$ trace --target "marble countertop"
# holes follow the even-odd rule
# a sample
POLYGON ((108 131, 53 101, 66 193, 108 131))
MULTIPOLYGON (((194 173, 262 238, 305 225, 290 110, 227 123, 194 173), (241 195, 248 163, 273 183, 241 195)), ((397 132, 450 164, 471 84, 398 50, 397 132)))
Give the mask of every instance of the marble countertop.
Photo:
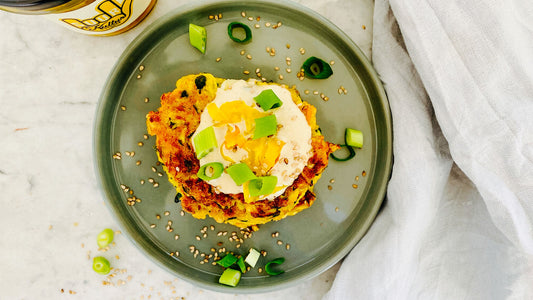
MULTIPOLYGON (((61 299, 71 297, 87 299, 233 299, 237 295, 217 293, 199 288, 168 273, 138 250, 124 234, 117 234, 110 255, 114 256, 115 266, 121 270, 108 286, 103 283, 102 276, 92 271, 92 257, 99 253, 94 238, 104 228, 121 229, 111 213, 106 207, 94 173, 92 147, 95 110, 102 87, 115 62, 126 47, 144 28, 169 11, 190 1, 159 0, 151 14, 135 28, 120 35, 109 37, 92 37, 74 32, 52 23, 44 17, 12 14, 0 11, 0 192, 0 224, 2 231, 0 242, 0 268, 2 275, 0 282, 0 299, 61 299)), ((320 13, 331 20, 351 37, 368 56, 371 48, 373 0, 299 0, 298 2, 320 13)), ((246 299, 319 299, 329 290, 338 268, 338 264, 319 276, 288 289, 262 294, 241 295, 246 299)))

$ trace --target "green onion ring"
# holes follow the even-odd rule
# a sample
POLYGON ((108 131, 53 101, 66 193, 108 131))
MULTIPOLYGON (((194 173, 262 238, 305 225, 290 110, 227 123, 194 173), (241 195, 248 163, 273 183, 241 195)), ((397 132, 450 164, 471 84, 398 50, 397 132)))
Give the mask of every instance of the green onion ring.
POLYGON ((334 153, 331 153, 330 156, 333 159, 337 161, 346 161, 352 159, 354 156, 355 158, 355 151, 352 147, 345 144, 339 146, 342 147, 340 148, 345 147, 348 149, 349 153, 349 154, 347 157, 343 158, 339 158, 334 155, 334 153))
POLYGON ((282 264, 285 260, 285 258, 281 257, 280 257, 268 262, 265 266, 265 272, 269 275, 275 276, 281 274, 285 272, 282 270, 276 271, 272 270, 272 266, 270 265, 275 264, 279 265, 282 264))
POLYGON ((251 40, 252 36, 252 33, 250 28, 246 25, 242 23, 238 22, 231 22, 228 26, 227 28, 229 37, 234 41, 240 43, 245 43, 251 40), (246 35, 244 39, 240 39, 232 35, 235 28, 241 28, 245 31, 245 35, 246 35))
POLYGON ((328 63, 319 58, 312 56, 307 59, 302 65, 301 69, 303 69, 306 77, 316 79, 324 79, 330 77, 333 73, 332 69, 328 63))

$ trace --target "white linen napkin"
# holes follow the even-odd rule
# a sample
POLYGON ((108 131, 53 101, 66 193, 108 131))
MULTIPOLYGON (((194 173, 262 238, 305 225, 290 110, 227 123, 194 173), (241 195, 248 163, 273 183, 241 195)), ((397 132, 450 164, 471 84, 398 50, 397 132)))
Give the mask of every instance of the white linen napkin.
POLYGON ((367 234, 345 259, 326 299, 533 299, 533 2, 526 0, 501 1, 421 0, 375 0, 374 16, 373 63, 383 82, 388 95, 393 117, 394 151, 395 158, 385 206, 367 234))

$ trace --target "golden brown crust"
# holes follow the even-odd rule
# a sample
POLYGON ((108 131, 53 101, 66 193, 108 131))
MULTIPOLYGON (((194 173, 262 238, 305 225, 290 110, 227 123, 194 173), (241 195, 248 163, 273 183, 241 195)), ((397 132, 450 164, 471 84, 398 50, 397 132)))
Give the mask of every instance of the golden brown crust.
POLYGON ((214 77, 210 74, 187 75, 179 79, 173 92, 162 94, 161 101, 161 107, 156 111, 150 112, 147 116, 147 123, 148 133, 156 136, 156 146, 159 159, 163 165, 171 183, 176 187, 177 192, 182 195, 181 200, 182 209, 190 213, 196 218, 203 219, 208 215, 220 223, 228 223, 242 228, 265 223, 274 220, 279 220, 287 216, 296 214, 302 210, 311 206, 315 199, 312 189, 322 172, 327 167, 329 154, 339 148, 337 145, 326 142, 320 132, 316 123, 316 108, 300 99, 299 94, 295 89, 291 89, 292 98, 300 107, 313 131, 311 141, 313 153, 307 165, 299 176, 289 188, 280 196, 272 200, 261 200, 250 203, 246 203, 242 194, 232 194, 216 193, 211 185, 197 177, 199 162, 196 158, 190 138, 199 125, 201 113, 207 104, 215 98, 217 88, 223 80, 214 77))

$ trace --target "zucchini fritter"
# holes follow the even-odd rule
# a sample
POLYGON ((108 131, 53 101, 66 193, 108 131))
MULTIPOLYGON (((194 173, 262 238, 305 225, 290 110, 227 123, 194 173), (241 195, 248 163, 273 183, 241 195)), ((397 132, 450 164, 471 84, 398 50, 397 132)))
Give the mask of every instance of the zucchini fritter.
POLYGON ((224 80, 215 77, 210 74, 202 74, 184 76, 177 81, 175 91, 163 94, 161 98, 161 107, 156 111, 148 112, 147 121, 148 134, 156 136, 156 146, 158 158, 167 174, 170 182, 174 185, 181 198, 182 209, 192 214, 194 218, 203 219, 208 215, 220 223, 228 223, 243 228, 266 223, 273 220, 279 220, 299 212, 311 206, 316 197, 312 190, 315 183, 320 177, 323 170, 327 167, 329 154, 339 148, 339 146, 325 141, 316 122, 316 107, 302 101, 296 89, 290 89, 292 99, 300 108, 312 130, 312 154, 306 166, 291 186, 288 187, 282 195, 272 200, 261 200, 249 203, 245 201, 242 193, 236 194, 217 193, 210 184, 198 178, 197 173, 200 166, 192 145, 191 137, 200 124, 200 117, 203 110, 216 96, 217 89, 224 80))

